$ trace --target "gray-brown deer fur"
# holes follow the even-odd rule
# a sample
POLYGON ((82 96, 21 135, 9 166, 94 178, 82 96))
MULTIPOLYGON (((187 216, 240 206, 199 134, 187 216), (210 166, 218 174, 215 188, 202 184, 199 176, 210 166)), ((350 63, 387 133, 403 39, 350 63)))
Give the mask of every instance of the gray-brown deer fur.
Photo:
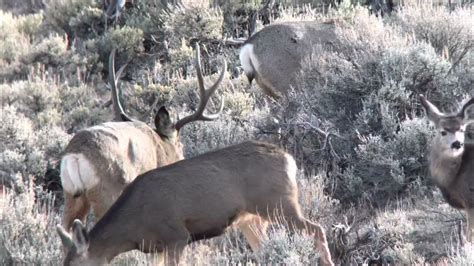
MULTIPOLYGON (((225 61, 220 76, 214 85, 206 91, 201 70, 199 49, 196 45, 196 66, 201 100, 197 112, 173 123, 166 108, 160 108, 155 117, 155 129, 142 122, 133 120, 127 117, 122 108, 118 97, 117 86, 118 79, 115 78, 114 61, 114 50, 109 59, 110 74, 111 78, 109 82, 112 87, 113 103, 116 116, 123 119, 119 122, 108 122, 82 130, 75 135, 67 146, 61 162, 61 180, 64 192, 65 203, 63 224, 68 230, 75 219, 84 220, 91 207, 97 220, 101 217, 118 197, 124 187, 140 174, 152 169, 178 161, 184 158, 178 131, 187 123, 198 120, 210 121, 217 118, 223 106, 224 100, 222 99, 219 113, 208 115, 203 114, 206 104, 223 79, 226 69, 225 61)), ((119 77, 123 67, 117 73, 119 77)))
POLYGON ((471 98, 467 103, 463 105, 460 111, 456 113, 442 113, 436 106, 431 103, 422 95, 420 95, 421 102, 427 113, 428 118, 433 122, 437 130, 436 135, 431 143, 429 159, 429 168, 433 181, 440 189, 444 198, 452 207, 463 210, 467 213, 467 218, 468 222, 466 235, 469 242, 474 241, 474 144, 465 143, 465 129, 467 124, 471 122, 467 116, 467 111, 470 106, 474 104, 474 98, 471 98))
POLYGON ((303 217, 298 200, 298 192, 296 180, 297 167, 294 158, 274 145, 253 141, 249 141, 149 171, 139 176, 127 186, 116 202, 88 234, 81 222, 76 220, 73 226, 72 237, 59 225, 58 231, 65 246, 69 251, 65 259, 65 265, 97 265, 107 263, 120 253, 138 248, 146 252, 165 252, 165 263, 170 264, 177 264, 181 253, 187 244, 197 240, 210 238, 222 234, 230 225, 238 225, 254 251, 258 248, 268 222, 275 221, 275 213, 280 214, 279 219, 284 218, 293 230, 306 230, 315 236, 315 246, 321 255, 322 262, 326 265, 333 265, 323 228, 318 224, 311 222, 303 217))
POLYGON ((311 55, 316 45, 321 45, 323 49, 332 50, 337 49, 339 42, 336 32, 337 24, 333 21, 326 23, 307 21, 305 22, 292 22, 272 24, 266 27, 249 38, 241 49, 240 54, 240 60, 245 73, 250 83, 255 79, 258 85, 263 89, 266 94, 275 98, 279 98, 286 95, 291 86, 294 86, 297 78, 307 57, 311 55))

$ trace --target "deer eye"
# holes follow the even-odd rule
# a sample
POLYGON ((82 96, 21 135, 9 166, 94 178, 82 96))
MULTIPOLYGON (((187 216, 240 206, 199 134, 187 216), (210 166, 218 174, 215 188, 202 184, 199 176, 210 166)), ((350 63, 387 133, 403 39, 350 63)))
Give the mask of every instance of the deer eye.
POLYGON ((441 134, 442 136, 446 136, 447 135, 447 131, 443 130, 442 129, 441 134))

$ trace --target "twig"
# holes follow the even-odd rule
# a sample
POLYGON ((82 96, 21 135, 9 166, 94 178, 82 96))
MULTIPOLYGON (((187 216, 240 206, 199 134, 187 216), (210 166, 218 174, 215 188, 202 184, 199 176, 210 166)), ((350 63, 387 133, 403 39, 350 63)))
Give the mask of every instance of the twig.
POLYGON ((459 57, 451 66, 446 75, 447 77, 450 73, 451 75, 452 70, 456 67, 457 67, 457 66, 467 53, 473 46, 474 45, 469 45, 471 46, 466 47, 463 51, 459 57))
POLYGON ((319 150, 325 150, 329 149, 330 153, 334 157, 338 160, 340 160, 340 157, 336 152, 332 144, 331 139, 332 137, 336 137, 343 140, 348 140, 335 133, 329 132, 327 132, 315 126, 308 122, 302 122, 297 124, 299 126, 307 126, 314 130, 318 133, 324 137, 323 147, 319 150))

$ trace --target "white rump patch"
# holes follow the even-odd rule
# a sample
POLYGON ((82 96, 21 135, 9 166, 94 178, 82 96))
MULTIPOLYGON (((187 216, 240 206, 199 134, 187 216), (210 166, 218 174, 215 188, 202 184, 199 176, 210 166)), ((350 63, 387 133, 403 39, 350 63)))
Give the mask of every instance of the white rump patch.
POLYGON ((99 183, 99 179, 96 174, 93 166, 89 160, 82 154, 66 154, 61 161, 61 181, 63 189, 67 192, 73 194, 91 189, 99 183))
POLYGON ((296 188, 297 184, 296 179, 297 169, 298 171, 296 163, 294 159, 290 154, 286 153, 285 152, 286 164, 286 172, 290 180, 294 185, 296 188))
POLYGON ((253 50, 253 44, 247 43, 241 49, 239 55, 240 60, 244 71, 247 76, 253 76, 253 75, 255 71, 254 67, 257 63, 257 59, 255 57, 253 50))

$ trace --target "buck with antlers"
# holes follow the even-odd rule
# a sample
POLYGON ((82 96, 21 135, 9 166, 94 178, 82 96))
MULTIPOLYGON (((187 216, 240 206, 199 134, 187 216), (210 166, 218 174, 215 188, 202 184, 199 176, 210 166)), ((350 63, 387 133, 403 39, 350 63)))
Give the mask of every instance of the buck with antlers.
POLYGON ((264 91, 268 95, 275 98, 279 98, 286 95, 291 86, 296 85, 297 78, 303 66, 304 62, 311 53, 316 45, 320 45, 325 49, 331 50, 337 49, 340 42, 336 34, 336 25, 334 21, 324 23, 307 21, 305 22, 292 22, 273 24, 264 28, 248 39, 240 50, 240 60, 245 73, 250 83, 255 79, 257 83, 264 91))
POLYGON ((101 217, 118 197, 125 186, 133 180, 136 176, 149 170, 169 164, 183 159, 182 145, 178 134, 180 129, 188 123, 199 120, 208 121, 217 119, 223 108, 224 101, 222 97, 220 108, 217 113, 209 115, 204 114, 207 103, 222 81, 226 71, 226 62, 224 64, 218 80, 207 90, 205 87, 200 62, 200 50, 196 45, 196 67, 200 96, 200 100, 197 111, 193 114, 173 123, 165 107, 161 107, 155 117, 155 129, 142 122, 130 119, 125 113, 120 103, 117 90, 118 80, 124 67, 120 68, 115 78, 114 61, 115 50, 111 54, 109 60, 110 75, 109 82, 112 88, 113 102, 115 113, 122 121, 105 123, 85 129, 77 133, 68 144, 61 162, 61 180, 64 192, 65 203, 63 225, 69 229, 75 219, 84 220, 91 206, 97 220, 101 217))
POLYGON ((442 113, 436 106, 431 103, 421 94, 420 99, 429 119, 433 122, 438 132, 432 141, 429 159, 429 167, 432 178, 441 191, 444 198, 452 207, 464 210, 467 214, 467 240, 470 242, 474 241, 474 145, 465 143, 465 129, 467 124, 474 121, 468 119, 467 112, 468 108, 474 104, 474 97, 462 106, 461 110, 457 113, 442 113))
POLYGON ((163 167, 152 170, 141 175, 128 185, 115 203, 88 234, 78 219, 73 224, 72 236, 58 224, 58 232, 68 253, 65 259, 65 265, 97 265, 107 263, 120 253, 135 249, 139 249, 145 252, 165 252, 165 263, 170 264, 177 264, 181 253, 188 243, 220 235, 231 225, 238 225, 254 251, 258 248, 268 222, 283 219, 287 221, 291 230, 304 230, 314 235, 316 248, 320 253, 322 261, 325 265, 333 265, 323 227, 304 218, 298 200, 298 192, 296 178, 297 168, 293 157, 274 145, 253 141, 249 141, 188 159, 163 167))

